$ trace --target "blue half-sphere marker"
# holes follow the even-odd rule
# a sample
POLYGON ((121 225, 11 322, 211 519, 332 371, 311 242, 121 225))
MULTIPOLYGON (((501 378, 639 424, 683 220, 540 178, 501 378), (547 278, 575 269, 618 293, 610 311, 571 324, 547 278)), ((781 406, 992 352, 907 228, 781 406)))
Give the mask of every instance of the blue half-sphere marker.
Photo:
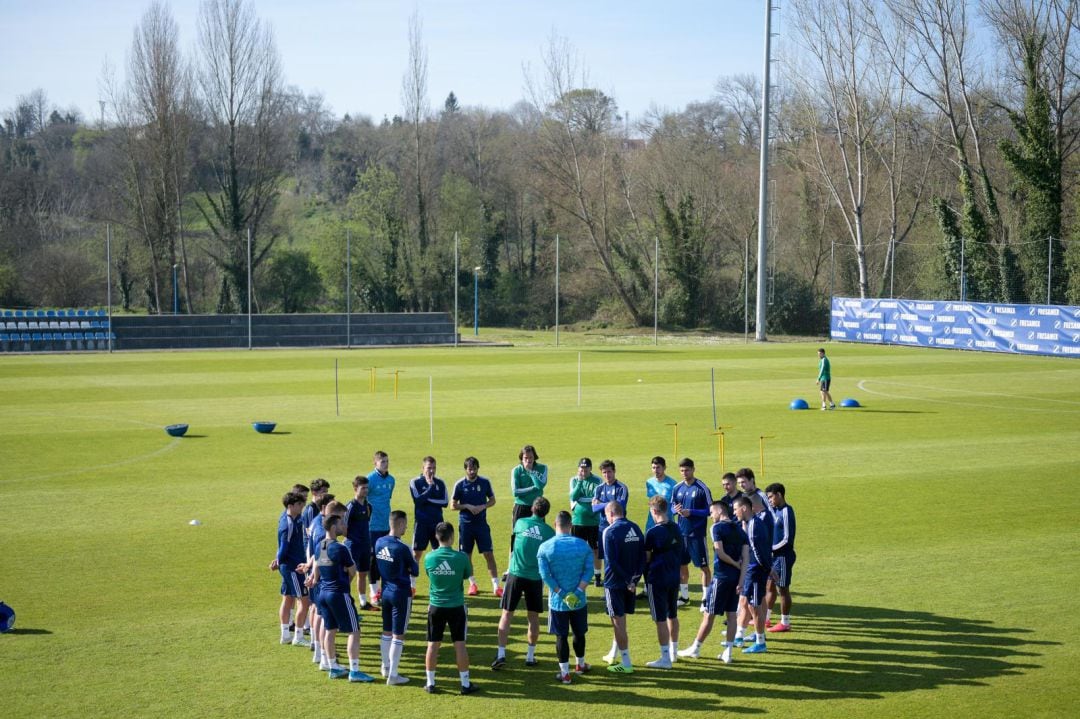
POLYGON ((2 602, 0 602, 0 633, 7 633, 14 627, 16 618, 15 611, 9 606, 2 602))
POLYGON ((188 424, 173 424, 165 427, 165 431, 172 437, 183 437, 188 430, 189 426, 188 424))
POLYGON ((791 410, 805 410, 809 408, 809 406, 806 400, 801 398, 797 398, 792 400, 789 406, 791 410))
POLYGON ((252 423, 256 432, 263 433, 272 433, 276 426, 276 422, 264 421, 256 421, 252 423))
POLYGON ((861 406, 857 400, 853 398, 846 398, 841 401, 840 406, 846 408, 857 408, 861 406))

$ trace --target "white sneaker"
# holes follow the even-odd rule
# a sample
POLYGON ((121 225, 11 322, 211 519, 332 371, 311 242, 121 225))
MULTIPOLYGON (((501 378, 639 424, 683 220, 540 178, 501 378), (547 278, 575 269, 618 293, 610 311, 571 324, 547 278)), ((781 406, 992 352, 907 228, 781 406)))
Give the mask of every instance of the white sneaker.
POLYGON ((732 647, 728 647, 717 657, 726 664, 730 664, 732 661, 732 647))
POLYGON ((677 654, 679 657, 697 659, 700 657, 700 650, 692 646, 678 651, 677 654))
POLYGON ((285 645, 291 644, 293 638, 289 635, 282 635, 280 639, 280 644, 285 645))
POLYGON ((647 667, 655 669, 668 669, 672 668, 672 664, 670 660, 661 658, 654 661, 647 662, 646 665, 647 667))
POLYGON ((602 657, 602 660, 606 663, 610 665, 615 663, 617 659, 617 654, 614 652, 609 652, 602 657))
POLYGON ((395 675, 387 677, 386 684, 389 686, 402 685, 407 683, 411 680, 407 677, 399 675, 395 675))

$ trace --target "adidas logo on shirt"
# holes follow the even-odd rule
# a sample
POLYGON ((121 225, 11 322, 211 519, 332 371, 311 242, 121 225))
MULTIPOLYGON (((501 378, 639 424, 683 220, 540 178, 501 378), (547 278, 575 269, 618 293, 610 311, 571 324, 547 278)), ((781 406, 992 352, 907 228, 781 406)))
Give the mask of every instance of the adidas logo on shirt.
POLYGON ((539 540, 543 540, 544 538, 537 526, 530 526, 526 531, 522 532, 519 536, 526 538, 539 540))
POLYGON ((444 560, 430 572, 432 575, 445 576, 454 576, 454 571, 447 561, 444 560))
POLYGON ((377 555, 377 559, 390 562, 392 563, 394 560, 392 555, 386 547, 384 547, 379 551, 377 555))
POLYGON ((641 537, 635 532, 628 532, 624 538, 624 543, 628 543, 637 542, 641 541, 641 537))

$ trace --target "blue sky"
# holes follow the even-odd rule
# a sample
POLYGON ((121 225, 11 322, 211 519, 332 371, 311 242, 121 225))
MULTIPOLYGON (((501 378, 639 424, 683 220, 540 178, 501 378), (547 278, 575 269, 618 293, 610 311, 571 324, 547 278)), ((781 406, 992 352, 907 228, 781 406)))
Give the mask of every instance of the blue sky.
MULTIPOLYGON (((739 73, 760 74, 765 0, 416 0, 254 0, 255 12, 273 27, 287 83, 308 92, 320 91, 335 114, 365 114, 377 120, 401 112, 400 88, 408 57, 408 20, 415 7, 420 13, 429 61, 429 102, 436 109, 452 90, 463 104, 506 110, 525 96, 522 65, 540 66, 542 49, 553 32, 565 38, 578 50, 594 86, 613 95, 632 120, 641 117, 652 105, 673 111, 710 96, 718 77, 739 73)), ((135 27, 150 2, 141 0, 0 0, 0 22, 4 39, 0 53, 0 112, 12 108, 20 95, 41 87, 57 107, 77 107, 85 117, 98 118, 103 68, 107 62, 122 70, 135 27)), ((170 5, 179 26, 182 48, 194 49, 198 1, 174 0, 170 5)))

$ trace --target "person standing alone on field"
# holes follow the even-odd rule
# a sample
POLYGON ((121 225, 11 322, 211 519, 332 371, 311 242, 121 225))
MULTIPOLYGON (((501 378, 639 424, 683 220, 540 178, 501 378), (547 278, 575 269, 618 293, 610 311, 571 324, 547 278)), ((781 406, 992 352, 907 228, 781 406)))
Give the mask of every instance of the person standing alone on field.
POLYGON ((819 365, 817 381, 820 391, 822 403, 821 410, 828 410, 835 409, 835 404, 830 393, 831 379, 831 367, 824 348, 818 348, 819 365))

